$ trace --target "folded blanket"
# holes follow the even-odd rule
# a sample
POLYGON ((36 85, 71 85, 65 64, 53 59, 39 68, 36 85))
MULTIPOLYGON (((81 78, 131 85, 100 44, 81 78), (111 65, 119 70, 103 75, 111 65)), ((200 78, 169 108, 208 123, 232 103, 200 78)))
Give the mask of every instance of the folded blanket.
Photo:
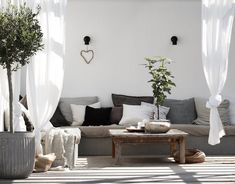
POLYGON ((80 129, 76 128, 53 128, 46 132, 45 145, 45 154, 54 153, 55 153, 56 157, 55 161, 53 162, 52 167, 55 167, 60 166, 72 168, 74 165, 74 154, 75 144, 79 144, 80 143, 81 135, 80 129))

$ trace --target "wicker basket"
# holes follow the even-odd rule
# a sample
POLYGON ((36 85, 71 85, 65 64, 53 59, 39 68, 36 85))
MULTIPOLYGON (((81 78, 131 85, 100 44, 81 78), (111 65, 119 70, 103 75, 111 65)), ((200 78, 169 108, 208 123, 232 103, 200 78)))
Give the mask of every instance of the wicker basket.
MULTIPOLYGON (((205 153, 198 149, 186 149, 185 154, 185 163, 200 163, 204 162, 206 157, 205 153)), ((179 151, 176 151, 173 155, 175 161, 178 162, 179 162, 179 151)))

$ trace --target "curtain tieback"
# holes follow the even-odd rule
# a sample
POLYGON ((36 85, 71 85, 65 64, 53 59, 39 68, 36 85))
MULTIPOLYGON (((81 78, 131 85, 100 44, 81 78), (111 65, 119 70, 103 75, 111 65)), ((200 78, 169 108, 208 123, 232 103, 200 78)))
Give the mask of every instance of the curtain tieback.
POLYGON ((207 100, 206 107, 211 109, 213 108, 216 108, 221 104, 222 100, 222 96, 220 95, 214 95, 216 96, 212 96, 208 99, 210 100, 208 102, 207 100))

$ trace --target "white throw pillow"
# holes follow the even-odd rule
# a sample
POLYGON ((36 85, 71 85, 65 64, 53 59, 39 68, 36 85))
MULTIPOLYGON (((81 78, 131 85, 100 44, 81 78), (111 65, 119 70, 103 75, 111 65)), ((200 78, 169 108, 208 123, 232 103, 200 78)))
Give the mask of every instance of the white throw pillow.
MULTIPOLYGON (((72 126, 73 125, 75 125, 79 126, 83 124, 85 117, 85 115, 86 105, 80 105, 70 104, 72 112, 73 118, 72 126)), ((101 104, 102 103, 99 102, 89 105, 89 107, 97 108, 101 108, 101 104)))
POLYGON ((151 118, 153 111, 151 107, 138 105, 129 105, 123 104, 123 114, 122 118, 119 123, 121 125, 129 126, 132 125, 137 125, 139 121, 148 120, 151 118))
MULTIPOLYGON (((170 109, 169 107, 161 106, 159 106, 159 119, 166 119, 166 115, 167 115, 170 109)), ((154 113, 152 118, 151 116, 151 119, 157 120, 157 114, 158 108, 153 104, 148 103, 144 102, 141 102, 141 105, 151 107, 154 113)))

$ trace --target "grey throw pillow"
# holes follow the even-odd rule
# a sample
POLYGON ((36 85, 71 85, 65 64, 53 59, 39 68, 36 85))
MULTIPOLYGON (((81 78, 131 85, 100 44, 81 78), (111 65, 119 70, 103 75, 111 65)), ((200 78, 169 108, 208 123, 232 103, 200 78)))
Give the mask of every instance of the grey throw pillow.
POLYGON ((114 106, 122 106, 123 104, 132 105, 141 105, 141 102, 151 103, 152 104, 154 100, 155 99, 151 96, 131 96, 116 94, 112 94, 112 99, 114 106))
POLYGON ((118 124, 120 121, 122 117, 123 113, 123 107, 113 107, 110 115, 110 122, 113 124, 118 124))
POLYGON ((67 121, 72 122, 73 122, 73 118, 72 111, 70 105, 70 104, 83 105, 88 105, 93 104, 98 102, 98 97, 94 96, 95 97, 82 97, 66 98, 61 98, 59 103, 59 107, 61 111, 61 112, 67 121))
POLYGON ((179 100, 173 99, 166 99, 163 105, 167 107, 170 107, 170 110, 168 114, 167 115, 167 119, 168 119, 174 124, 188 124, 193 122, 193 120, 197 118, 197 114, 196 114, 194 98, 190 98, 190 99, 179 100))
MULTIPOLYGON (((198 117, 194 120, 194 124, 203 125, 209 125, 210 109, 206 107, 206 103, 208 100, 209 99, 201 98, 195 98, 195 104, 198 117)), ((229 100, 223 100, 219 107, 218 106, 218 111, 220 115, 221 120, 224 125, 229 125, 230 123, 229 108, 229 104, 230 106, 229 100)))

